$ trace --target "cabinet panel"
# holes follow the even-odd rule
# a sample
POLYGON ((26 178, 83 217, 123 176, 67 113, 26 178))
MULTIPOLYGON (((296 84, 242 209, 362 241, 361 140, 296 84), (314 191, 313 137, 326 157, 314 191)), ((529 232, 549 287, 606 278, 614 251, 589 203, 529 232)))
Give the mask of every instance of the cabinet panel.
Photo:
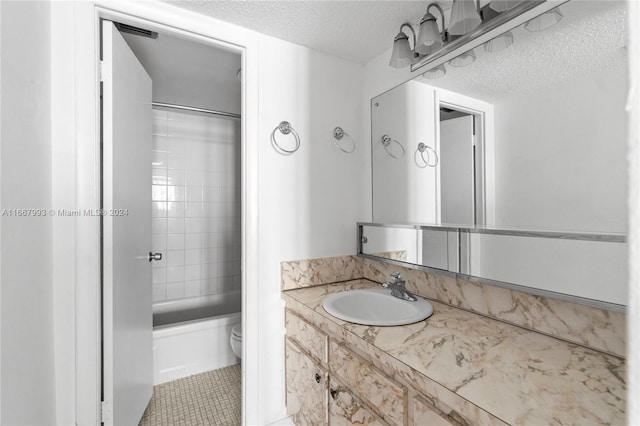
POLYGON ((314 326, 290 311, 286 309, 285 313, 286 335, 299 343, 301 347, 308 351, 309 355, 322 365, 327 366, 328 337, 314 326))
POLYGON ((428 425, 433 426, 457 426, 458 422, 453 422, 443 416, 443 415, 439 410, 422 398, 416 395, 413 399, 414 410, 413 413, 413 426, 420 426, 428 425))
POLYGON ((352 425, 375 426, 383 426, 387 424, 378 418, 363 402, 356 397, 344 386, 339 383, 334 377, 330 378, 329 403, 329 426, 347 426, 352 425))
POLYGON ((286 362, 286 398, 287 412, 295 424, 302 426, 306 425, 315 426, 327 423, 327 383, 328 379, 326 371, 321 368, 293 342, 287 338, 285 350, 286 362))
POLYGON ((331 341, 330 346, 330 365, 332 375, 336 375, 352 392, 361 398, 386 421, 392 424, 399 425, 405 425, 406 388, 391 380, 373 366, 343 346, 331 341))

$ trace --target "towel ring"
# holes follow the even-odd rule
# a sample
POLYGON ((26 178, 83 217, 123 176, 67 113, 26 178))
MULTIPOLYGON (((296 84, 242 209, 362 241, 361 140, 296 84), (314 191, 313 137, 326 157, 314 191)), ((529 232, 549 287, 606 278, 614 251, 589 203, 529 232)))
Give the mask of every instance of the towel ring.
POLYGON ((405 150, 401 143, 396 140, 392 139, 387 135, 383 135, 381 139, 381 142, 385 150, 390 156, 394 158, 399 159, 405 155, 405 150), (388 148, 391 144, 391 142, 393 142, 399 146, 403 153, 399 156, 394 155, 388 148))
POLYGON ((274 148, 280 153, 284 155, 289 155, 295 153, 299 149, 300 145, 300 138, 297 132, 291 127, 290 123, 286 121, 282 121, 271 133, 271 141, 274 148), (287 135, 291 134, 294 136, 296 144, 292 150, 288 150, 280 146, 277 142, 275 133, 278 129, 283 135, 287 135))
POLYGON ((432 148, 421 142, 420 142, 414 154, 414 161, 419 168, 434 167, 437 165, 439 160, 436 151, 432 148), (420 156, 424 165, 420 164, 417 158, 418 153, 420 153, 420 156), (435 158, 435 162, 431 165, 431 153, 435 158), (425 151, 427 155, 427 159, 425 161, 424 155, 425 151))
POLYGON ((354 139, 340 127, 336 127, 332 133, 332 140, 335 145, 343 152, 349 154, 354 152, 356 148, 356 144, 354 139), (342 140, 345 136, 352 141, 351 142, 352 148, 349 150, 342 147, 338 142, 338 141, 342 140))

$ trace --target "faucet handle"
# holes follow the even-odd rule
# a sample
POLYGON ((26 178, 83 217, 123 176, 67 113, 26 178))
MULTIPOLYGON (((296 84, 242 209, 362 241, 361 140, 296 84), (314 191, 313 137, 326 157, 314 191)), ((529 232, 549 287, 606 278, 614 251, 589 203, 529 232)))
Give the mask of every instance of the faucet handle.
POLYGON ((393 272, 389 275, 391 275, 391 281, 383 283, 383 287, 388 288, 394 288, 398 285, 403 285, 404 283, 401 276, 400 272, 393 272))
POLYGON ((401 281, 402 279, 401 273, 396 271, 391 273, 391 277, 397 282, 397 281, 401 281))

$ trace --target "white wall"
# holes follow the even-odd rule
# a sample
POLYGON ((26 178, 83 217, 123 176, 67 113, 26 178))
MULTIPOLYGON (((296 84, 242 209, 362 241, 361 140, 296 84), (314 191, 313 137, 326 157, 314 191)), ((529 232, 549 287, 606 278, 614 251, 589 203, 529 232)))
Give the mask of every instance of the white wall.
MULTIPOLYGON (((53 250, 52 281, 67 284, 63 286, 54 286, 53 292, 54 328, 55 369, 56 373, 56 411, 58 424, 72 424, 74 420, 74 392, 70 391, 75 384, 75 335, 70 334, 68 330, 74 330, 75 304, 76 290, 73 285, 76 278, 73 256, 75 252, 75 221, 62 217, 54 217, 52 234, 53 250)), ((65 66, 74 60, 73 49, 65 44, 65 48, 51 53, 51 80, 58 82, 51 87, 51 119, 52 147, 52 176, 50 186, 52 190, 52 208, 74 209, 77 192, 72 183, 76 176, 77 167, 68 160, 77 154, 70 144, 74 136, 72 128, 58 118, 73 110, 74 81, 70 79, 64 80, 59 78, 66 73, 65 66), (65 191, 55 191, 55 185, 65 182, 65 191)), ((74 31, 72 27, 58 26, 57 31, 51 30, 51 46, 56 45, 63 34, 74 31)), ((66 11, 58 7, 51 7, 51 21, 55 23, 59 16, 65 16, 66 11)), ((74 116, 69 118, 73 124, 74 116)))
MULTIPOLYGON (((280 261, 355 253, 357 209, 356 203, 360 190, 358 178, 358 156, 343 153, 331 142, 331 131, 338 125, 354 137, 358 154, 369 149, 368 140, 362 138, 360 105, 362 68, 358 65, 269 37, 260 37, 259 142, 260 162, 259 178, 260 184, 259 222, 260 234, 260 276, 261 324, 260 343, 261 352, 260 377, 265 389, 261 402, 262 420, 276 419, 283 400, 284 379, 283 348, 283 312, 280 296, 280 261), (270 134, 281 120, 288 120, 300 135, 301 145, 299 151, 290 156, 279 155, 270 145, 270 134)), ((276 136, 283 144, 288 142, 282 134, 276 136)))
POLYGON ((546 89, 501 100, 495 103, 496 207, 496 226, 511 227, 603 232, 626 232, 626 199, 627 177, 624 166, 626 155, 626 125, 625 100, 627 87, 626 50, 620 48, 612 58, 607 69, 584 72, 579 78, 550 85, 546 89))
MULTIPOLYGON (((0 337, 2 344, 0 385, 2 389, 0 424, 55 424, 55 410, 51 275, 52 271, 52 225, 50 216, 28 217, 2 216, 0 337)), ((51 129, 50 110, 51 88, 49 39, 50 35, 50 8, 48 2, 1 2, 1 46, 2 58, 1 81, 1 145, 2 155, 0 183, 0 201, 2 209, 49 209, 51 205, 51 129)))

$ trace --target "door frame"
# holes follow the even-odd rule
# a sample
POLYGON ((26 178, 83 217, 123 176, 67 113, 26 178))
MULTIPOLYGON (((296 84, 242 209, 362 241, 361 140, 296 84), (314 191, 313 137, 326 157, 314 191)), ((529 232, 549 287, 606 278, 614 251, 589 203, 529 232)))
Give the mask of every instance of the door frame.
MULTIPOLYGON (((54 138, 53 147, 71 150, 75 165, 66 177, 52 183, 54 194, 73 190, 73 204, 79 208, 96 209, 100 208, 100 63, 100 19, 122 22, 202 42, 240 54, 242 67, 241 147, 242 247, 242 316, 244 336, 258 336, 259 303, 258 284, 258 41, 251 31, 187 11, 176 15, 174 6, 153 2, 119 2, 99 0, 91 2, 73 2, 57 6, 56 35, 59 43, 52 45, 52 57, 71 47, 74 61, 52 64, 52 74, 58 83, 70 86, 73 107, 60 112, 56 118, 73 138, 54 138)), ((73 371, 59 387, 58 419, 74 419, 76 424, 101 424, 101 248, 99 223, 96 218, 82 217, 68 229, 73 235, 73 250, 63 249, 65 241, 53 242, 56 259, 72 267, 67 276, 54 279, 54 288, 69 296, 63 303, 73 306, 72 313, 63 318, 67 326, 61 340, 74 343, 73 349, 61 344, 56 350, 56 357, 70 356, 64 362, 73 367, 73 371), (68 395, 64 400, 61 391, 68 395)), ((259 340, 245 338, 243 348, 242 378, 243 394, 242 409, 243 423, 259 422, 258 351, 259 340)), ((68 166, 68 159, 53 166, 68 166)), ((55 313, 57 322, 64 314, 55 313)), ((67 99, 54 101, 69 103, 67 99)))
MULTIPOLYGON (((437 129, 437 133, 436 146, 442 158, 441 134, 442 132, 441 107, 460 112, 472 117, 473 134, 471 135, 473 140, 473 185, 472 189, 473 207, 473 215, 474 225, 484 225, 485 220, 484 161, 484 112, 473 112, 468 108, 441 101, 437 108, 435 125, 437 129)), ((442 196, 442 167, 437 167, 437 180, 440 184, 437 187, 438 210, 437 211, 438 223, 442 223, 442 211, 443 207, 442 196)))
MULTIPOLYGON (((444 107, 469 114, 473 116, 476 128, 474 144, 476 148, 475 155, 475 182, 474 187, 475 209, 475 220, 483 225, 491 225, 495 223, 495 173, 494 116, 493 105, 455 93, 444 90, 436 89, 434 100, 435 127, 434 125, 436 152, 440 147, 440 108, 444 107)), ((439 207, 437 213, 438 224, 441 220, 441 190, 440 186, 441 178, 440 174, 441 170, 438 166, 437 171, 436 199, 439 207)))

